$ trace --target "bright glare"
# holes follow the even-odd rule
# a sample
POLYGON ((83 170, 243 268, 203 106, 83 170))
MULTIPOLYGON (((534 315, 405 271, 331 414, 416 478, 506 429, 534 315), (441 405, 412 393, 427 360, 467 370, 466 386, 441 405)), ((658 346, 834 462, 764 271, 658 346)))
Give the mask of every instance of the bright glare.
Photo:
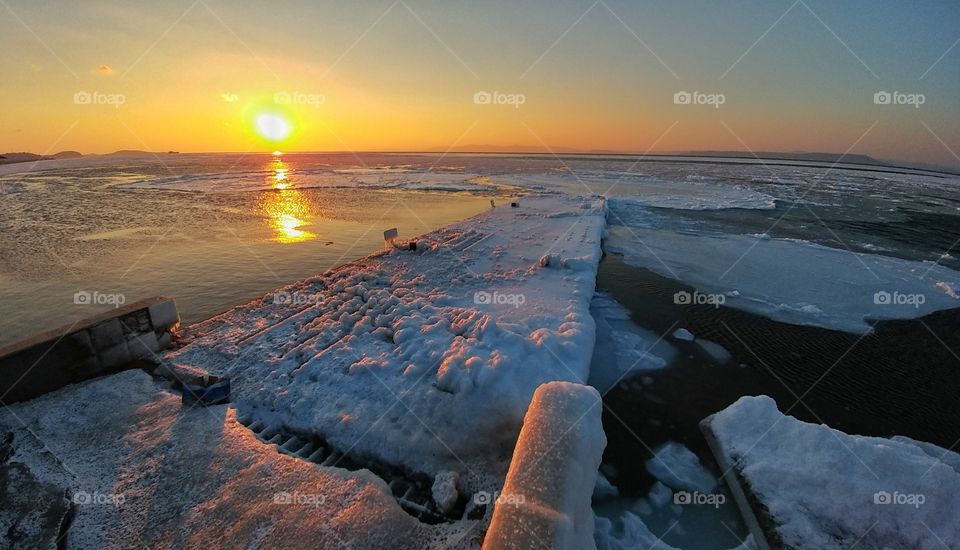
POLYGON ((257 128, 260 134, 265 138, 272 141, 279 141, 285 139, 290 133, 292 128, 289 122, 281 116, 273 114, 262 114, 257 117, 256 122, 257 128))

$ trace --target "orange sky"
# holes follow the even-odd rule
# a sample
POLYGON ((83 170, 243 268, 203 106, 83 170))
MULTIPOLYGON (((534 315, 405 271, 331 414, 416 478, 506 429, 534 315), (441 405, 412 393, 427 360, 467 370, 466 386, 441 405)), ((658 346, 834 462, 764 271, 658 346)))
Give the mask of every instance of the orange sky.
POLYGON ((726 150, 855 152, 893 160, 960 166, 960 111, 957 100, 960 48, 951 49, 960 28, 957 3, 932 3, 924 7, 874 9, 866 15, 856 5, 809 2, 809 10, 789 3, 748 2, 739 10, 695 3, 648 6, 625 2, 586 3, 569 0, 516 6, 508 2, 442 4, 421 1, 346 3, 286 3, 282 9, 252 2, 187 2, 145 6, 105 1, 61 6, 14 0, 0 14, 0 47, 7 53, 0 61, 5 83, 0 90, 0 150, 108 152, 119 149, 199 151, 300 150, 439 150, 462 145, 628 151, 726 150), (295 128, 289 139, 272 144, 253 131, 257 115, 279 111, 295 128), (924 95, 922 106, 875 104, 874 93, 885 90, 924 95), (675 104, 677 91, 723 94, 722 106, 675 104), (500 91, 501 104, 476 104, 475 93, 500 91))

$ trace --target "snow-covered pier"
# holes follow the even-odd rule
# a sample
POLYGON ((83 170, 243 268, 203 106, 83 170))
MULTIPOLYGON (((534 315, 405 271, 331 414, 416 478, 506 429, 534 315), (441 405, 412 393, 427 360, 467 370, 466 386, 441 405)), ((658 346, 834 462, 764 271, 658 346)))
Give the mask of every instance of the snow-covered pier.
POLYGON ((13 433, 10 456, 27 467, 26 480, 62 495, 51 513, 73 506, 72 523, 66 533, 66 547, 91 545, 101 530, 116 540, 141 540, 147 545, 198 545, 212 537, 224 546, 244 546, 256 539, 263 545, 338 547, 346 541, 368 548, 479 545, 493 512, 492 499, 502 488, 525 413, 537 387, 552 381, 586 383, 596 331, 590 310, 607 208, 602 198, 545 194, 519 198, 519 207, 500 207, 418 238, 415 249, 388 248, 315 277, 288 286, 184 330, 180 348, 157 357, 163 366, 155 372, 174 381, 200 372, 232 378, 232 405, 182 410, 170 384, 137 370, 73 386, 16 406, 0 415, 0 425, 13 433), (85 506, 74 498, 77 494, 124 500, 118 506, 85 506))

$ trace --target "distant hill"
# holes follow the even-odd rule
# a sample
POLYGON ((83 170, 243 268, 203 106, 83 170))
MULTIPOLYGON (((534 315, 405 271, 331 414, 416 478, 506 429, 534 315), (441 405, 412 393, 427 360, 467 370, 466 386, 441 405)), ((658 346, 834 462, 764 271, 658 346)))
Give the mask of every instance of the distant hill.
POLYGON ((76 151, 61 151, 51 156, 56 159, 65 159, 78 158, 83 156, 82 154, 76 151))
POLYGON ((0 157, 0 164, 8 164, 24 162, 33 162, 52 159, 54 157, 47 156, 43 156, 25 152, 12 152, 8 153, 3 153, 0 157))

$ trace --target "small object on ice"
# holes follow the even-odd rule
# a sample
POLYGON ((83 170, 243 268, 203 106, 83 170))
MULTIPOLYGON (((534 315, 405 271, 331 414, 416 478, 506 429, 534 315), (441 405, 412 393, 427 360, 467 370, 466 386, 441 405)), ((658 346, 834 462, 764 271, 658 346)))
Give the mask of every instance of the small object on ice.
POLYGON ((220 404, 229 402, 230 392, 230 380, 227 376, 222 378, 215 376, 205 375, 199 377, 193 378, 185 382, 181 392, 182 396, 182 404, 187 405, 191 405, 195 404, 210 405, 220 404))
POLYGON ((411 251, 416 251, 417 249, 417 242, 416 240, 412 240, 408 242, 408 250, 411 251))
POLYGON ((511 202, 511 207, 515 208, 519 207, 519 206, 518 202, 511 202))
POLYGON ((393 245, 394 241, 398 236, 398 228, 392 228, 387 230, 383 233, 385 244, 389 245, 393 245))
POLYGON ((492 208, 496 208, 495 200, 494 199, 490 199, 490 204, 492 208))
POLYGON ((673 333, 673 337, 678 340, 687 341, 694 341, 695 337, 692 333, 687 330, 683 328, 679 328, 673 333))
POLYGON ((448 513, 455 507, 458 497, 457 483, 459 476, 458 472, 453 471, 444 471, 436 474, 432 489, 432 496, 439 509, 444 513, 448 513))

